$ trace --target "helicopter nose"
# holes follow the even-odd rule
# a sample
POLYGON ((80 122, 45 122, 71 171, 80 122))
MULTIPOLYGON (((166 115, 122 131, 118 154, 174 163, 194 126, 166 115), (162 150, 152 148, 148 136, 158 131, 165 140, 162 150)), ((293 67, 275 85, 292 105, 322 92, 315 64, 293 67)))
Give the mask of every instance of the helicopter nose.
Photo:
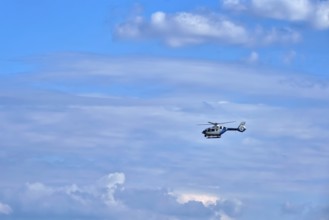
POLYGON ((204 130, 203 129, 202 134, 205 134, 207 132, 204 130))

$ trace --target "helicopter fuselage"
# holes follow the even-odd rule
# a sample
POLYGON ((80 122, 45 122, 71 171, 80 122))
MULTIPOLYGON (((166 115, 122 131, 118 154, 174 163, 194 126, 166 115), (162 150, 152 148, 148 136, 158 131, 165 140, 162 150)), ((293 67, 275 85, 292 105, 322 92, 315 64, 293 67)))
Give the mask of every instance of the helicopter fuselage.
POLYGON ((220 126, 212 126, 214 127, 210 127, 202 131, 202 135, 203 133, 205 137, 210 138, 220 138, 222 134, 226 131, 226 127, 220 126))

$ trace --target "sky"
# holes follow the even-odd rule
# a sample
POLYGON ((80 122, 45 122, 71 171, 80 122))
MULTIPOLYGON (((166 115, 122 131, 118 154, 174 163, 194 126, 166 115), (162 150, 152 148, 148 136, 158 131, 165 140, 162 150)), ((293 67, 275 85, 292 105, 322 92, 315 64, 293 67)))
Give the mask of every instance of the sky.
POLYGON ((67 219, 206 220, 329 220, 329 116, 329 0, 182 0, 178 1, 168 0, 149 1, 143 0, 106 0, 88 1, 66 0, 1 0, 0 5, 0 141, 0 219, 9 220, 37 219, 62 220, 67 219), (200 132, 208 126, 198 126, 210 121, 217 122, 236 121, 224 126, 235 127, 245 120, 247 129, 244 133, 231 131, 226 133, 219 139, 206 139, 200 132))

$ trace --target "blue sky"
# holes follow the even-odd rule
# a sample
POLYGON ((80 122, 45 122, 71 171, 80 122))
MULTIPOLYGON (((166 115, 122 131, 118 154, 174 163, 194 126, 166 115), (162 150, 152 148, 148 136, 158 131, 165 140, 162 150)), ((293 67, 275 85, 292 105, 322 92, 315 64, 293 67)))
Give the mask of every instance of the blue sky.
POLYGON ((329 83, 328 79, 329 1, 291 0, 259 0, 155 1, 111 0, 81 1, 2 0, 0 4, 0 26, 2 30, 0 37, 0 129, 0 218, 9 220, 28 219, 190 219, 229 220, 280 219, 287 220, 327 220, 329 215, 329 160, 328 137, 329 83), (237 122, 228 126, 237 126, 239 121, 247 121, 247 131, 243 133, 227 133, 220 139, 205 139, 200 132, 205 128, 196 125, 210 121, 233 121, 237 122))

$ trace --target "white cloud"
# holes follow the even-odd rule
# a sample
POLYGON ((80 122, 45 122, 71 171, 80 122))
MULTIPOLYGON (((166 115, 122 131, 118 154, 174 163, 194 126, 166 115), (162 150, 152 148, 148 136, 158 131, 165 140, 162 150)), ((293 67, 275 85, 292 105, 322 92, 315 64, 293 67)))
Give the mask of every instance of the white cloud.
POLYGON ((125 175, 122 173, 111 173, 101 178, 91 185, 87 186, 79 186, 75 184, 70 185, 66 186, 56 187, 51 187, 39 182, 26 184, 26 189, 22 197, 26 204, 31 203, 43 203, 43 201, 48 200, 53 206, 56 212, 56 208, 62 204, 56 204, 61 200, 67 200, 72 199, 81 205, 86 205, 94 203, 102 203, 108 206, 113 206, 117 205, 114 195, 117 190, 120 190, 120 186, 124 184, 125 180, 125 175), (55 199, 58 198, 59 200, 55 199))
MULTIPOLYGON (((36 216, 42 213, 46 213, 53 216, 90 216, 96 219, 102 218, 127 219, 131 219, 131 215, 136 219, 189 219, 193 217, 195 219, 211 219, 220 213, 228 219, 241 214, 241 201, 234 199, 219 199, 218 196, 204 193, 171 193, 168 189, 140 188, 123 187, 125 183, 125 175, 122 173, 111 173, 97 180, 90 184, 80 184, 62 185, 58 184, 55 186, 47 185, 39 182, 26 184, 25 189, 16 191, 11 190, 9 196, 11 197, 11 201, 18 205, 17 215, 23 215, 36 216)), ((7 204, 0 203, 0 214, 11 214, 12 210, 7 204)))
POLYGON ((125 36, 123 37, 127 38, 131 39, 140 37, 143 33, 142 26, 144 22, 142 17, 138 16, 123 25, 119 25, 116 29, 116 34, 120 36, 125 36))
MULTIPOLYGON (((156 39, 172 47, 179 47, 189 45, 193 45, 210 43, 214 44, 225 44, 249 46, 267 46, 275 44, 290 43, 296 43, 300 42, 302 38, 299 32, 291 28, 288 22, 283 28, 275 26, 269 29, 262 27, 252 27, 248 26, 243 22, 238 23, 225 16, 210 12, 205 13, 195 12, 187 12, 167 13, 163 11, 156 11, 148 19, 138 15, 129 20, 117 25, 114 31, 114 35, 118 38, 123 39, 156 39)), ((327 29, 329 26, 329 1, 291 0, 293 1, 277 0, 252 0, 248 1, 230 0, 222 0, 223 7, 229 10, 234 10, 243 13, 255 14, 262 17, 292 22, 305 23, 312 25, 315 29, 327 29)))
POLYGON ((247 62, 251 63, 255 63, 259 61, 259 56, 257 52, 254 51, 253 50, 247 59, 247 62))
POLYGON ((231 10, 244 9, 237 11, 250 12, 263 17, 293 22, 303 23, 307 23, 311 25, 317 29, 325 29, 329 28, 329 0, 322 1, 300 0, 292 0, 288 1, 284 0, 257 0, 243 1, 243 2, 236 0, 224 0, 223 3, 224 7, 231 10))
POLYGON ((173 14, 168 14, 159 10, 151 15, 150 21, 139 17, 135 19, 120 24, 116 26, 115 34, 118 38, 129 39, 137 39, 152 38, 157 39, 172 47, 177 47, 189 45, 209 43, 226 44, 249 46, 265 46, 274 44, 291 43, 296 43, 300 41, 301 37, 298 32, 290 28, 273 28, 268 30, 257 26, 254 30, 252 29, 236 23, 218 14, 212 13, 207 14, 186 12, 181 12, 173 14))
POLYGON ((283 204, 281 208, 282 214, 292 216, 296 218, 306 220, 310 219, 323 220, 328 220, 329 214, 329 206, 326 204, 321 204, 323 205, 317 204, 313 204, 309 202, 307 203, 300 203, 300 201, 296 202, 290 202, 288 201, 283 204))
POLYGON ((102 196, 104 200, 107 205, 111 205, 116 204, 116 201, 114 197, 114 194, 120 185, 123 185, 125 181, 125 175, 122 173, 111 173, 99 180, 100 187, 105 186, 106 186, 106 194, 102 195, 102 196))
POLYGON ((201 202, 204 206, 215 205, 219 199, 218 196, 201 193, 189 193, 175 192, 171 194, 177 197, 177 201, 182 204, 189 203, 187 202, 194 201, 201 202))
POLYGON ((50 196, 54 193, 55 193, 55 190, 51 188, 46 186, 42 183, 38 182, 34 183, 28 183, 26 184, 27 190, 28 195, 27 196, 32 199, 45 197, 50 196))
POLYGON ((308 207, 309 208, 307 204, 296 204, 288 201, 286 202, 282 205, 281 210, 283 214, 301 214, 307 212, 308 207))
POLYGON ((13 212, 11 207, 8 205, 1 202, 0 203, 0 215, 2 214, 9 215, 13 212))
POLYGON ((290 64, 295 60, 297 55, 296 51, 292 50, 288 52, 284 55, 283 59, 284 63, 289 64, 290 64))
POLYGON ((236 11, 242 11, 247 9, 247 7, 239 0, 221 0, 222 4, 225 9, 228 9, 236 11))
POLYGON ((187 192, 181 192, 177 191, 169 194, 175 196, 180 204, 184 204, 195 201, 197 202, 201 202, 205 207, 209 207, 215 210, 215 212, 214 216, 219 217, 219 219, 234 219, 234 217, 239 216, 242 212, 244 204, 240 200, 236 199, 232 199, 220 198, 219 196, 212 194, 205 193, 187 192))
POLYGON ((277 28, 273 28, 269 31, 264 32, 263 30, 259 29, 257 31, 261 36, 258 38, 261 39, 261 43, 262 42, 266 45, 277 43, 282 43, 287 44, 292 43, 296 43, 300 41, 302 37, 301 37, 300 33, 290 28, 283 28, 279 29, 277 28))
MULTIPOLYGON (((283 27, 275 26, 269 29, 262 27, 252 27, 248 26, 243 22, 238 23, 225 16, 215 13, 209 12, 205 13, 199 12, 186 12, 168 13, 161 11, 152 13, 149 19, 143 17, 138 15, 127 21, 121 23, 117 25, 114 31, 114 35, 120 39, 138 40, 145 39, 156 39, 172 47, 179 47, 188 45, 209 44, 222 44, 252 46, 267 46, 275 44, 287 44, 300 42, 302 38, 301 34, 297 31, 290 27, 289 22, 283 27)), ((312 25, 315 29, 327 29, 329 26, 329 1, 291 0, 293 1, 277 0, 252 0, 248 1, 230 0, 223 0, 222 4, 225 9, 238 11, 241 13, 255 14, 262 17, 286 21, 290 22, 305 23, 312 25)))
POLYGON ((164 214, 168 216, 176 217, 180 219, 188 219, 192 218, 199 219, 213 219, 214 217, 218 217, 218 213, 221 213, 228 218, 232 218, 241 214, 242 202, 235 199, 219 199, 218 196, 205 193, 189 192, 190 193, 176 192, 170 192, 164 189, 127 189, 117 194, 119 199, 130 208, 138 210, 145 210, 164 214), (231 211, 233 210, 239 210, 237 211, 231 211))
POLYGON ((214 14, 201 14, 185 12, 181 12, 173 14, 167 14, 161 11, 159 11, 152 14, 150 21, 146 21, 143 19, 136 19, 118 25, 116 29, 116 34, 118 37, 131 39, 142 38, 159 38, 167 44, 174 47, 182 46, 192 44, 198 44, 206 42, 215 42, 220 43, 220 42, 232 44, 245 44, 248 40, 248 34, 245 28, 226 19, 214 14))
POLYGON ((220 220, 234 220, 236 219, 229 216, 223 212, 219 212, 217 215, 217 216, 219 219, 220 220))
POLYGON ((151 15, 151 20, 152 24, 153 24, 159 28, 160 28, 165 25, 166 25, 166 14, 163 12, 159 11, 154 13, 151 15))
POLYGON ((258 13, 259 13, 263 16, 279 19, 295 21, 298 21, 305 20, 310 17, 311 12, 312 8, 312 4, 307 0, 292 0, 288 1, 282 0, 252 0, 251 3, 253 10, 254 10, 258 13))
POLYGON ((329 27, 329 1, 327 0, 325 1, 319 1, 316 6, 312 21, 313 24, 316 28, 321 29, 328 29, 329 27))

